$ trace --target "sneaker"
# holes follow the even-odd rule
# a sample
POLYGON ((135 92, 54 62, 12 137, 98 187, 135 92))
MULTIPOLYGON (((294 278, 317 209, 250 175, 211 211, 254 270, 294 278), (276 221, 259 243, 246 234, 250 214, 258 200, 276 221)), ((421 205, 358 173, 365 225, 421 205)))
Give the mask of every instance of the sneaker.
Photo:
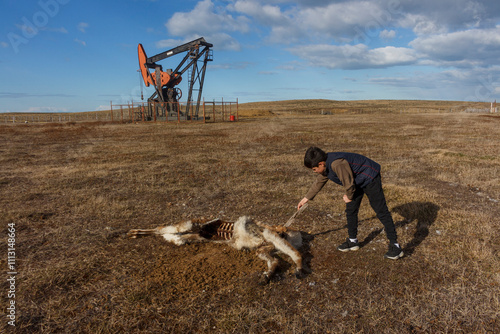
POLYGON ((342 252, 352 251, 356 251, 360 248, 358 242, 351 242, 349 238, 347 238, 345 242, 338 246, 337 249, 342 252))
POLYGON ((388 252, 384 255, 385 258, 395 260, 400 258, 403 257, 404 254, 401 248, 393 244, 390 244, 389 247, 388 252))

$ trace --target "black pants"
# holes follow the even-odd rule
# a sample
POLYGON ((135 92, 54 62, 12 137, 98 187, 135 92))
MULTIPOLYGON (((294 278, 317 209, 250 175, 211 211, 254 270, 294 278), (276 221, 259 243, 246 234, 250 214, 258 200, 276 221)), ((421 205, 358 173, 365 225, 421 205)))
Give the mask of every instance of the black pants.
POLYGON ((353 239, 357 238, 358 226, 358 215, 360 204, 365 193, 369 200, 371 206, 375 212, 377 217, 384 226, 387 237, 391 243, 397 243, 397 235, 391 213, 389 211, 386 202, 382 187, 381 178, 379 174, 373 181, 364 188, 357 188, 354 194, 352 201, 346 204, 346 213, 349 238, 353 239))

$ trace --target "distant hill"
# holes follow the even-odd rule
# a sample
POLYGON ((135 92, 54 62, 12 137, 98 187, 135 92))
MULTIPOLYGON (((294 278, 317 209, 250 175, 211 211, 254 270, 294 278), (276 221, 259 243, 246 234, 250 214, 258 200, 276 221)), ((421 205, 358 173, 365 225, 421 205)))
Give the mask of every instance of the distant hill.
POLYGON ((290 100, 263 102, 255 102, 239 104, 239 112, 241 116, 261 116, 282 115, 287 113, 294 114, 300 113, 309 114, 361 113, 371 113, 375 112, 388 113, 418 113, 461 112, 485 110, 490 108, 490 103, 486 102, 441 101, 415 100, 371 100, 341 101, 321 99, 312 99, 308 100, 290 100))
MULTIPOLYGON (((240 103, 238 107, 239 117, 266 117, 284 115, 294 115, 360 113, 437 113, 460 112, 480 112, 487 113, 490 109, 490 102, 437 101, 425 100, 369 100, 341 101, 322 99, 307 99, 303 100, 289 100, 261 102, 240 103)), ((50 113, 46 112, 36 113, 0 113, 0 123, 14 122, 56 122, 128 120, 134 117, 134 113, 137 109, 129 109, 126 105, 120 106, 113 105, 113 119, 110 110, 80 112, 50 113)), ((220 113, 221 108, 219 104, 216 108, 220 113)), ((235 110, 234 105, 230 107, 234 114, 235 110)), ((209 105, 208 110, 211 110, 209 105)))

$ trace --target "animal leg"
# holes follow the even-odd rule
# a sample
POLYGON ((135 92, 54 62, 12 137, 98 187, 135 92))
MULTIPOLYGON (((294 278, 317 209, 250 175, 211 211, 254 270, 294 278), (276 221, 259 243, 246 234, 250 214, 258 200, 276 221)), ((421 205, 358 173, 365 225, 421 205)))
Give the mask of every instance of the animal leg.
POLYGON ((264 259, 262 260, 266 261, 268 267, 268 271, 263 273, 263 284, 267 284, 275 273, 279 263, 278 259, 272 255, 272 253, 275 249, 273 245, 266 245, 259 248, 258 248, 256 252, 259 258, 264 259))
POLYGON ((136 238, 140 236, 152 235, 157 234, 158 230, 156 228, 154 229, 132 229, 127 233, 127 237, 132 238, 136 238))
POLYGON ((287 255, 293 260, 296 265, 295 277, 299 278, 303 278, 305 274, 303 270, 303 261, 301 253, 295 248, 285 239, 279 236, 277 233, 267 229, 264 229, 263 236, 265 240, 273 244, 275 248, 287 255))

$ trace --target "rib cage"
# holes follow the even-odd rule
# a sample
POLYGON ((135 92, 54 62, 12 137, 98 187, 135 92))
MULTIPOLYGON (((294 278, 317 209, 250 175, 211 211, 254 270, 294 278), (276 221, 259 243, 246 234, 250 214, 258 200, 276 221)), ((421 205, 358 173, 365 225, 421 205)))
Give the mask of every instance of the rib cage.
POLYGON ((223 239, 224 240, 231 240, 233 236, 234 227, 234 223, 230 222, 222 222, 222 223, 217 229, 217 236, 223 239))
POLYGON ((226 222, 219 219, 214 220, 210 221, 201 225, 199 233, 203 238, 216 241, 216 240, 220 241, 221 240, 227 241, 233 239, 234 226, 234 222, 226 222))

